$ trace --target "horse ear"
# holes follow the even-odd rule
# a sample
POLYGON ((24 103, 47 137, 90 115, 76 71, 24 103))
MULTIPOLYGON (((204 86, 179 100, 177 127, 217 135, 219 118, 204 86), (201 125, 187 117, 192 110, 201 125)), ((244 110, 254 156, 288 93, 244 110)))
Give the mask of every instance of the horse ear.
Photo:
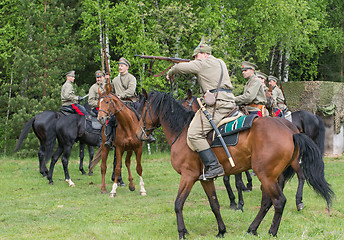
POLYGON ((187 98, 190 99, 192 98, 192 93, 191 89, 188 89, 187 92, 187 98))
POLYGON ((142 89, 142 93, 146 99, 148 99, 148 95, 145 89, 143 87, 142 89))

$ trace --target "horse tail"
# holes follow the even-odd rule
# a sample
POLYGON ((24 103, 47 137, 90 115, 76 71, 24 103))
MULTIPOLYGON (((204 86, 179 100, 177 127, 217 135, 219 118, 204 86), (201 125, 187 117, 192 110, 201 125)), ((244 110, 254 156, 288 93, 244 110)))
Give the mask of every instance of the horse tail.
POLYGON ((301 161, 300 165, 304 174, 306 180, 309 185, 314 189, 316 193, 320 195, 326 200, 328 209, 329 209, 332 204, 332 199, 335 195, 330 185, 325 178, 324 168, 324 164, 321 153, 319 149, 313 141, 303 133, 293 134, 294 143, 299 147, 300 153, 301 161))
POLYGON ((290 166, 285 170, 284 169, 283 175, 286 182, 293 178, 293 177, 295 174, 295 173, 294 169, 290 166))
POLYGON ((319 122, 319 130, 318 135, 316 140, 317 144, 317 145, 319 148, 322 155, 323 157, 324 153, 324 149, 325 135, 325 126, 323 121, 321 117, 317 115, 315 115, 317 118, 319 122))
POLYGON ((23 141, 26 137, 31 128, 32 127, 35 120, 36 116, 35 116, 29 120, 23 129, 18 140, 18 142, 14 151, 14 153, 18 151, 23 141))

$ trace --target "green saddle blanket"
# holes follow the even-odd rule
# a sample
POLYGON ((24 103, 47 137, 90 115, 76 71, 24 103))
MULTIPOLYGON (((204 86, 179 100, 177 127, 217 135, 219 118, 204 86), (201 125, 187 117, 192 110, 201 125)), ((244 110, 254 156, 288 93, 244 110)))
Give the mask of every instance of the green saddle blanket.
MULTIPOLYGON (((251 128, 253 121, 259 115, 256 114, 252 115, 248 115, 242 116, 239 118, 233 121, 226 123, 222 125, 218 128, 227 146, 234 146, 237 144, 238 140, 239 132, 246 130, 250 128, 251 128)), ((220 141, 216 136, 212 143, 211 147, 215 147, 222 146, 221 142, 220 141)))

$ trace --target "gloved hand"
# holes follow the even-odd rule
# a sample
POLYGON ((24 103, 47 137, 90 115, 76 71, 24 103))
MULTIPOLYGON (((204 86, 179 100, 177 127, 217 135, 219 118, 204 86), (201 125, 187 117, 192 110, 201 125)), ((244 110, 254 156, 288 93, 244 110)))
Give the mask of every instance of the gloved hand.
POLYGON ((78 102, 81 102, 84 98, 80 96, 78 98, 78 102))

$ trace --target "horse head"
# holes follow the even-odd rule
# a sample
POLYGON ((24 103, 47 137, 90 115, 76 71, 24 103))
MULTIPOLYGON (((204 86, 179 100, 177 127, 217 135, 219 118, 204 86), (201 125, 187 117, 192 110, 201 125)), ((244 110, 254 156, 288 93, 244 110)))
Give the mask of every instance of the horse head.
POLYGON ((151 102, 152 96, 153 94, 148 95, 145 89, 142 88, 142 95, 143 95, 140 102, 140 107, 139 105, 138 111, 141 117, 138 128, 136 132, 136 135, 139 140, 143 141, 147 141, 149 137, 150 134, 158 127, 159 123, 157 118, 154 118, 153 120, 151 102))

